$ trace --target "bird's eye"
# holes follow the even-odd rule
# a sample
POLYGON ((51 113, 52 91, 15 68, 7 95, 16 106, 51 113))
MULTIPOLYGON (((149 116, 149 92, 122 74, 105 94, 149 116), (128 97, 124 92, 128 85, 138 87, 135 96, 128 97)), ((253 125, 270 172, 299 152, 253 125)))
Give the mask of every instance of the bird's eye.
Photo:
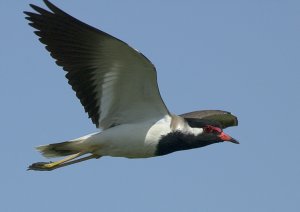
POLYGON ((205 133, 211 133, 212 131, 212 129, 208 126, 207 126, 203 128, 205 133))

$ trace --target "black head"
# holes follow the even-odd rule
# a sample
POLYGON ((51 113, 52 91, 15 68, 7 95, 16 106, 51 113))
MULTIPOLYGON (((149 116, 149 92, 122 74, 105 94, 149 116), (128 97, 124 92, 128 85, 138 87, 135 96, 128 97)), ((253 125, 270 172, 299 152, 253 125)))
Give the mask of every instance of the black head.
POLYGON ((239 144, 239 142, 235 139, 228 135, 229 134, 224 133, 222 129, 218 127, 210 125, 206 125, 203 129, 204 130, 203 135, 210 135, 214 136, 218 139, 222 141, 226 141, 231 142, 237 144, 239 144))
POLYGON ((203 132, 202 136, 211 136, 216 138, 216 140, 227 141, 234 143, 239 144, 239 142, 230 136, 224 133, 222 127, 223 129, 223 127, 222 123, 216 120, 208 119, 203 119, 189 118, 185 118, 185 120, 191 128, 203 128, 203 132))
MULTIPOLYGON (((163 155, 178 151, 191 149, 203 147, 212 144, 227 141, 234 143, 239 144, 239 142, 230 136, 224 133, 220 127, 211 125, 209 125, 214 123, 205 124, 201 121, 201 128, 203 129, 203 133, 199 134, 200 135, 195 135, 191 133, 180 131, 176 131, 169 133, 161 138, 157 146, 156 155, 163 155)), ((199 125, 196 126, 199 128, 199 125)))

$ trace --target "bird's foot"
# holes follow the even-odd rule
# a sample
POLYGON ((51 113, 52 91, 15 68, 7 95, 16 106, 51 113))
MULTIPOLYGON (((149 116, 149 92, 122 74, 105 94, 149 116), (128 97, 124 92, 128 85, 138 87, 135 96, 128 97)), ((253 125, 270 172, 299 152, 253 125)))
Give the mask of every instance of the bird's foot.
POLYGON ((55 169, 56 163, 54 162, 49 161, 51 162, 41 162, 33 163, 33 164, 29 166, 27 170, 43 171, 50 171, 54 169, 55 169))

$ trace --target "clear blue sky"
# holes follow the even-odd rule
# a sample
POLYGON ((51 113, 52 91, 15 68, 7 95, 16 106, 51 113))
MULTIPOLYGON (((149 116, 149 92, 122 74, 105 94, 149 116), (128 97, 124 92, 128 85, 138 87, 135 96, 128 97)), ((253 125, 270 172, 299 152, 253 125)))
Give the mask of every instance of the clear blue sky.
POLYGON ((157 67, 161 93, 170 110, 178 114, 200 109, 222 109, 230 111, 239 117, 240 126, 226 131, 240 141, 240 146, 228 143, 212 145, 205 148, 179 152, 162 157, 134 160, 108 157, 91 161, 50 172, 29 172, 25 170, 30 163, 46 160, 33 149, 38 145, 67 140, 96 131, 64 77, 64 73, 54 62, 27 24, 21 11, 30 10, 28 3, 43 5, 39 0, 0 1, 1 45, 0 51, 1 133, 1 198, 0 211, 10 212, 29 211, 73 211, 100 211, 111 212, 115 211, 138 212, 169 211, 177 212, 188 211, 219 212, 265 212, 300 211, 300 141, 299 137, 300 101, 300 1, 281 0, 197 1, 164 1, 78 0, 52 1, 57 5, 72 15, 127 42, 144 53, 157 67))

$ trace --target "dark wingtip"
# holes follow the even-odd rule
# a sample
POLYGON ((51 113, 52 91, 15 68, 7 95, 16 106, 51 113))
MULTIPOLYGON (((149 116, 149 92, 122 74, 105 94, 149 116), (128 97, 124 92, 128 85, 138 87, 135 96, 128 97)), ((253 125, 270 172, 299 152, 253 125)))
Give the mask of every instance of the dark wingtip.
POLYGON ((233 123, 232 127, 233 126, 238 126, 239 122, 238 124, 238 118, 237 117, 231 114, 234 118, 235 117, 233 123))
POLYGON ((62 14, 67 15, 67 14, 52 3, 50 1, 46 0, 44 0, 45 5, 54 13, 58 14, 62 14))
POLYGON ((223 129, 228 128, 226 127, 238 126, 238 118, 229 112, 220 110, 203 110, 201 111, 196 111, 180 115, 184 118, 187 119, 196 119, 206 120, 218 123, 218 125, 222 126, 223 129))

